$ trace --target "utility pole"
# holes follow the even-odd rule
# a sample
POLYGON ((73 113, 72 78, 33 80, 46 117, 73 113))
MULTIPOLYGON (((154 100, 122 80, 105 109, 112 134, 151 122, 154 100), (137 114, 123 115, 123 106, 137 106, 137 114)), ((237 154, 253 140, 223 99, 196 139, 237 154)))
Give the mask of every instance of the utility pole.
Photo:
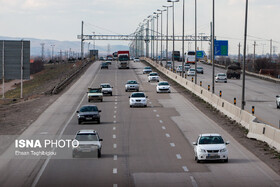
POLYGON ((184 52, 185 54, 184 49, 184 31, 185 27, 184 29, 185 25, 184 27, 185 17, 185 0, 183 0, 183 22, 182 26, 183 24, 182 28, 183 26, 182 31, 182 77, 184 77, 185 67, 184 69, 185 56, 184 52))
POLYGON ((242 76, 243 74, 242 87, 242 100, 241 107, 242 105, 241 109, 244 110, 246 104, 245 99, 245 76, 246 72, 245 74, 246 68, 245 70, 246 62, 246 50, 247 34, 247 25, 248 9, 248 0, 246 0, 245 18, 245 23, 244 40, 244 49, 243 54, 244 52, 243 57, 243 69, 242 76))
POLYGON ((270 64, 272 61, 272 38, 270 41, 270 64))
POLYGON ((254 47, 253 61, 253 72, 255 72, 255 50, 256 46, 256 42, 255 40, 253 45, 254 47))
POLYGON ((84 23, 82 20, 81 31, 81 59, 83 59, 84 52, 84 48, 83 41, 84 41, 83 36, 83 27, 84 23))
POLYGON ((215 58, 215 50, 214 46, 215 36, 215 0, 213 0, 213 8, 212 15, 213 13, 212 18, 212 31, 211 35, 212 35, 211 39, 213 40, 211 40, 212 46, 212 56, 211 54, 212 62, 212 92, 214 95, 215 91, 215 82, 214 78, 215 74, 215 64, 214 66, 215 58))
POLYGON ((238 49, 238 62, 241 63, 241 57, 240 52, 241 44, 239 42, 238 49))
POLYGON ((45 43, 40 43, 41 47, 41 59, 43 63, 44 61, 44 47, 45 43))
POLYGON ((197 0, 195 0, 195 84, 197 84, 197 0))

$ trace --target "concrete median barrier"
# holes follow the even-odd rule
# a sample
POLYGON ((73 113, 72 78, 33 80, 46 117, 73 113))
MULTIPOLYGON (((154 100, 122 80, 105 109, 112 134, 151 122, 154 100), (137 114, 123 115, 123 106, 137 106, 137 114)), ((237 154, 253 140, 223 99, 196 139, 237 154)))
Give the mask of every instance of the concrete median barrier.
POLYGON ((199 84, 197 85, 191 81, 186 79, 175 73, 161 66, 155 62, 148 58, 144 58, 140 59, 149 63, 149 64, 168 77, 195 94, 196 95, 233 120, 239 123, 249 131, 247 135, 248 138, 253 138, 267 143, 271 147, 275 148, 280 153, 280 130, 276 128, 263 123, 257 123, 256 117, 250 113, 240 108, 235 105, 212 93, 206 89, 202 88, 199 84))

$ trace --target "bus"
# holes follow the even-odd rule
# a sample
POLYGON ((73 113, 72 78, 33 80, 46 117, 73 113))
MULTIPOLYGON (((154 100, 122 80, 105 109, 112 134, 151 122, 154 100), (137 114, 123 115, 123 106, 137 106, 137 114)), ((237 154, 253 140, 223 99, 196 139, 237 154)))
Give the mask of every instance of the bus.
POLYGON ((187 59, 186 63, 195 64, 195 51, 188 51, 186 61, 187 59))

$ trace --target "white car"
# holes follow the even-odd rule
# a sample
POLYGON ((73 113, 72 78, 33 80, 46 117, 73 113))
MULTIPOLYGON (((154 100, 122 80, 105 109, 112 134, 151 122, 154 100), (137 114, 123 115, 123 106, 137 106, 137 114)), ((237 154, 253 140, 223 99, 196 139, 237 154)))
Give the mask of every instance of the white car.
POLYGON ((225 142, 221 136, 222 135, 216 134, 202 134, 198 136, 197 142, 193 142, 194 147, 195 159, 197 162, 198 164, 200 161, 207 160, 223 160, 224 162, 228 162, 228 151, 227 146, 229 143, 229 141, 225 142))
POLYGON ((102 90, 103 95, 108 94, 112 96, 112 88, 114 87, 110 87, 112 86, 108 83, 101 83, 100 86, 102 90))
POLYGON ((157 93, 162 93, 162 92, 166 93, 170 93, 171 91, 170 90, 170 86, 168 82, 166 81, 162 81, 160 82, 159 82, 156 88, 157 93))
POLYGON ((157 72, 151 72, 148 77, 148 82, 154 81, 159 82, 159 76, 157 72))
POLYGON ((146 96, 144 92, 134 92, 130 95, 132 96, 129 96, 129 101, 130 107, 138 106, 147 107, 147 100, 148 96, 146 96))
POLYGON ((133 90, 138 92, 139 90, 139 85, 136 80, 128 80, 125 86, 125 90, 126 92, 129 91, 133 90))
POLYGON ((179 65, 178 67, 177 65, 176 72, 182 72, 182 65, 179 65))
POLYGON ((134 58, 134 62, 140 62, 140 59, 138 58, 134 58))
POLYGON ((104 140, 100 138, 98 134, 95 130, 79 130, 76 134, 74 140, 79 141, 78 142, 78 144, 75 144, 75 141, 72 143, 76 146, 74 148, 73 146, 72 154, 73 158, 78 157, 76 156, 88 154, 96 155, 96 150, 97 152, 97 156, 100 157, 101 157, 101 150, 102 146, 101 141, 103 141, 104 140))
POLYGON ((224 73, 218 73, 215 77, 215 82, 217 83, 218 82, 222 82, 227 83, 227 75, 224 73))
POLYGON ((280 108, 280 95, 277 95, 276 98, 276 107, 279 108, 280 108))
POLYGON ((195 76, 196 72, 195 69, 191 68, 187 71, 187 76, 195 76))
POLYGON ((143 69, 143 74, 150 74, 148 73, 152 72, 152 68, 148 66, 143 69))

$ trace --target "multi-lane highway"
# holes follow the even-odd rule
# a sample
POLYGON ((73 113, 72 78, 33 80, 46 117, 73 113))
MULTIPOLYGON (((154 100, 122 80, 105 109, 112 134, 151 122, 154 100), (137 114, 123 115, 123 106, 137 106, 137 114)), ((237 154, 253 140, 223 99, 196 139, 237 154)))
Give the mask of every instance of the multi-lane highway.
MULTIPOLYGON (((252 106, 255 106, 255 115, 259 120, 275 127, 280 127, 280 110, 276 108, 276 95, 280 95, 280 84, 271 82, 250 76, 246 76, 245 91, 245 102, 246 100, 245 110, 252 112, 252 106)), ((215 83, 215 92, 218 96, 220 91, 222 91, 222 97, 228 101, 233 103, 235 97, 237 101, 237 106, 241 107, 242 93, 242 78, 238 80, 234 78, 235 79, 228 79, 228 83, 215 83)), ((198 62, 197 66, 201 66, 204 70, 204 74, 197 74, 197 81, 198 85, 202 80, 202 86, 207 89, 209 84, 212 90, 212 66, 211 66, 198 62)), ((226 70, 215 66, 215 75, 218 73, 226 73, 226 70)), ((181 62, 175 62, 175 66, 181 65, 181 62)), ((194 69, 194 64, 190 66, 194 69)), ((186 79, 191 80, 190 76, 186 79)))
MULTIPOLYGON (((27 136, 31 136, 35 134, 66 135, 74 136, 79 129, 95 129, 103 139, 102 158, 69 158, 62 159, 48 158, 43 160, 35 159, 27 159, 1 158, 0 170, 1 174, 0 186, 111 186, 219 186, 280 186, 280 176, 246 149, 218 125, 201 112, 188 100, 172 88, 170 94, 156 94, 156 83, 149 83, 146 75, 142 75, 142 70, 145 65, 139 62, 135 63, 131 62, 131 70, 119 70, 114 61, 108 69, 100 69, 100 62, 96 62, 90 66, 83 76, 55 102, 23 133, 27 136), (195 163, 192 142, 196 141, 197 136, 201 133, 220 133, 224 139, 230 141, 229 150, 229 163, 212 162, 195 163), (89 86, 99 87, 100 83, 110 83, 113 87, 113 96, 105 96, 103 102, 95 103, 101 111, 101 124, 90 124, 78 125, 76 114, 77 109, 82 105, 87 104, 86 91, 89 86), (140 91, 144 91, 148 96, 148 108, 129 108, 129 92, 125 92, 125 84, 127 80, 137 80, 140 84, 140 91)), ((13 151, 13 146, 6 151, 13 151)))

